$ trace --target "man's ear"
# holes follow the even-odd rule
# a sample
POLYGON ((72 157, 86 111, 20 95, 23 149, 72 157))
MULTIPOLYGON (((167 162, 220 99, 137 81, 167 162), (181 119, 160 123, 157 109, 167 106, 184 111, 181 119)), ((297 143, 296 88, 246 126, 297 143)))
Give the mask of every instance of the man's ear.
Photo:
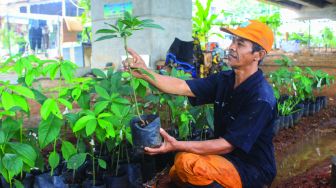
POLYGON ((265 50, 259 50, 261 51, 254 52, 254 61, 257 61, 258 62, 263 59, 266 55, 267 54, 265 50))

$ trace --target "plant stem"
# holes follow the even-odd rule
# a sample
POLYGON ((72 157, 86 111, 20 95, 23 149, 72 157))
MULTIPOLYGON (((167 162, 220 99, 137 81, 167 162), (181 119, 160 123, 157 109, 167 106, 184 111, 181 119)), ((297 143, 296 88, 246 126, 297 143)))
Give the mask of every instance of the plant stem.
POLYGON ((23 115, 21 112, 20 126, 20 143, 22 143, 23 133, 23 115))
MULTIPOLYGON (((127 49, 128 48, 127 45, 127 37, 122 38, 124 39, 124 46, 126 54, 126 58, 128 69, 130 73, 130 78, 131 80, 134 79, 132 73, 131 67, 129 65, 128 61, 129 55, 127 49)), ((139 110, 137 98, 136 93, 134 88, 132 88, 133 92, 134 100, 137 114, 140 120, 140 121, 144 123, 144 122, 141 117, 139 110)))
POLYGON ((111 167, 110 165, 111 169, 111 173, 112 172, 114 160, 115 151, 114 153, 115 149, 116 148, 113 148, 111 158, 111 167))
POLYGON ((8 172, 8 176, 10 187, 11 188, 12 188, 12 178, 11 180, 8 172))
MULTIPOLYGON (((102 152, 103 146, 103 144, 101 143, 99 151, 99 159, 101 159, 102 152)), ((97 168, 97 172, 99 175, 99 172, 100 168, 97 168)))
POLYGON ((95 163, 94 150, 93 145, 91 145, 92 159, 92 168, 93 172, 92 170, 93 182, 93 186, 95 186, 95 163))
POLYGON ((72 177, 72 182, 74 185, 75 179, 75 170, 73 170, 72 177))
POLYGON ((127 148, 127 142, 125 142, 125 148, 126 156, 128 164, 130 163, 130 161, 127 148))
POLYGON ((120 150, 121 148, 119 143, 119 145, 118 154, 116 166, 116 170, 115 173, 117 177, 118 174, 119 162, 120 150))
MULTIPOLYGON (((53 152, 57 151, 56 150, 57 137, 54 141, 53 152)), ((50 176, 54 175, 53 174, 54 168, 51 168, 51 172, 50 176)))

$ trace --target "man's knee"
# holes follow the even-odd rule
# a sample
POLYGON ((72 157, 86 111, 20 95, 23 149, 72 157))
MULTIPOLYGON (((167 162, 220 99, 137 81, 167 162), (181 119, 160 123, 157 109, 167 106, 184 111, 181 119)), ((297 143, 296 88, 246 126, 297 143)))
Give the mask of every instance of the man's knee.
POLYGON ((190 159, 193 158, 198 157, 199 155, 191 153, 185 152, 180 152, 176 154, 175 159, 175 163, 180 162, 185 162, 185 161, 190 159))

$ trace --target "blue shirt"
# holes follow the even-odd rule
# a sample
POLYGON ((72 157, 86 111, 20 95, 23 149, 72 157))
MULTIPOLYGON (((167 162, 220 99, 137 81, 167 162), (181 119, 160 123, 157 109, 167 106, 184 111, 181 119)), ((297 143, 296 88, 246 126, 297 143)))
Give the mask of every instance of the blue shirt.
POLYGON ((235 76, 235 72, 231 70, 218 73, 202 79, 188 80, 186 82, 196 97, 190 97, 189 100, 192 105, 214 104, 214 131, 216 138, 221 137, 225 139, 236 148, 233 151, 223 156, 233 163, 240 175, 242 181, 243 187, 263 187, 263 185, 270 185, 276 174, 276 165, 274 155, 274 149, 272 141, 274 135, 273 130, 273 124, 277 114, 276 107, 276 100, 271 87, 265 79, 261 70, 259 70, 243 82, 238 87, 234 88, 235 76))

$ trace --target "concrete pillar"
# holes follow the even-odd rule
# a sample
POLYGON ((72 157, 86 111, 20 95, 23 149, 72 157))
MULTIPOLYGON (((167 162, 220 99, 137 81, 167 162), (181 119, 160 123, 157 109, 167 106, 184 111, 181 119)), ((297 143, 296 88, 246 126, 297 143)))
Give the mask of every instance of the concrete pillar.
POLYGON ((92 67, 104 67, 106 63, 114 62, 118 66, 121 62, 121 56, 125 54, 122 41, 121 39, 111 39, 103 41, 94 42, 99 36, 94 33, 99 29, 108 27, 103 22, 115 23, 116 19, 104 19, 103 9, 105 4, 121 3, 132 2, 133 8, 133 14, 140 17, 142 19, 151 19, 164 28, 164 30, 152 29, 146 29, 142 31, 137 31, 129 38, 128 46, 134 49, 140 54, 145 54, 150 55, 149 66, 154 68, 156 61, 165 59, 166 54, 175 37, 188 41, 192 39, 192 0, 111 0, 92 0, 92 28, 93 32, 92 51, 92 67))

